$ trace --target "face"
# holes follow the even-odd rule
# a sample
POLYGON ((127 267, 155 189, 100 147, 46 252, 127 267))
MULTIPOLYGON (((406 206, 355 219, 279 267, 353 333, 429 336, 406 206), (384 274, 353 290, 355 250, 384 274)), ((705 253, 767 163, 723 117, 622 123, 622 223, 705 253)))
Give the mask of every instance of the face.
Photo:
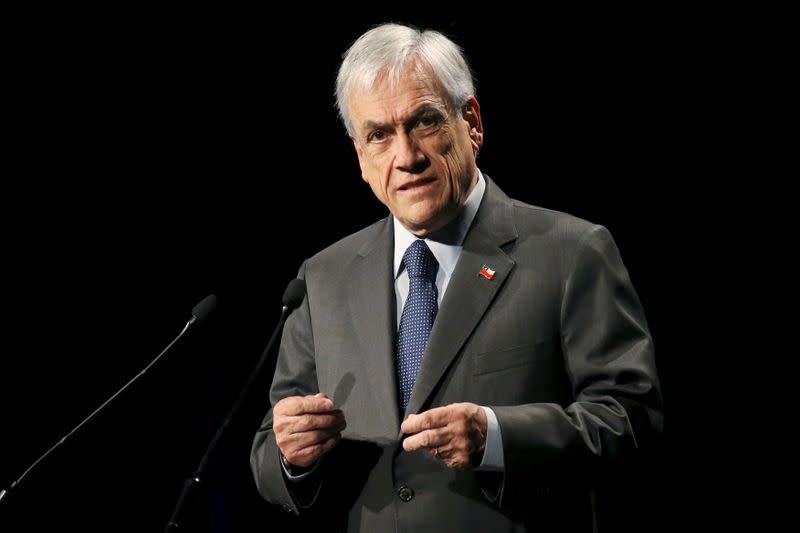
POLYGON ((477 181, 475 154, 482 144, 483 135, 478 102, 471 96, 468 105, 454 113, 449 112, 443 91, 432 77, 414 68, 408 68, 398 83, 393 86, 380 77, 369 91, 354 91, 350 96, 350 113, 354 131, 353 141, 357 152, 363 178, 370 186, 377 197, 408 230, 422 238, 441 228, 455 217, 477 181))

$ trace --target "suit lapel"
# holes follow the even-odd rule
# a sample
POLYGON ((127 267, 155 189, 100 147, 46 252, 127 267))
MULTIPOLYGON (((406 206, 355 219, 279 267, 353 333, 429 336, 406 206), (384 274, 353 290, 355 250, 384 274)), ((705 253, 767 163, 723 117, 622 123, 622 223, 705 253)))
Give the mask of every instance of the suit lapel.
POLYGON ((487 187, 483 200, 465 240, 462 252, 449 283, 434 324, 406 413, 416 413, 421 409, 471 333, 479 323, 493 299, 504 283, 516 263, 500 247, 518 238, 513 219, 513 207, 510 200, 487 178, 487 187), (495 271, 492 280, 478 274, 484 264, 495 271))
POLYGON ((350 276, 349 303, 361 349, 359 353, 363 357, 365 369, 378 405, 386 406, 387 416, 391 417, 391 427, 399 427, 398 401, 394 359, 395 305, 393 266, 393 239, 392 218, 388 217, 377 236, 362 247, 352 267, 353 271, 350 276))

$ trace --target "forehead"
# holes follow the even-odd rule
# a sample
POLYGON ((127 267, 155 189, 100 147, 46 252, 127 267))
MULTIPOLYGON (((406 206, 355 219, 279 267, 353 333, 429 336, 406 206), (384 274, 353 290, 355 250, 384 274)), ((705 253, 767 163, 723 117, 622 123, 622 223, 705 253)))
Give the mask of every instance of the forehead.
POLYGON ((363 127, 364 122, 398 122, 412 114, 418 108, 425 105, 435 107, 444 110, 446 101, 442 87, 431 75, 413 68, 407 68, 396 82, 392 83, 385 75, 379 76, 370 88, 366 89, 356 88, 350 93, 350 110, 354 125, 357 129, 363 127))

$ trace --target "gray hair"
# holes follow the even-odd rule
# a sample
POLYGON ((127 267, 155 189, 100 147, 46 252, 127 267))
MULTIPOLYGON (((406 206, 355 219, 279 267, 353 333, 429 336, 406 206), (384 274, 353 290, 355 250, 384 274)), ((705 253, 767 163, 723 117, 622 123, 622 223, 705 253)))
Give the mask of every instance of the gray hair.
POLYGON ((409 61, 418 61, 417 68, 429 66, 449 97, 452 110, 460 108, 474 93, 473 77, 461 48, 441 33, 430 30, 420 31, 411 27, 395 24, 383 24, 368 31, 358 38, 345 53, 337 78, 335 92, 340 116, 350 136, 355 134, 350 116, 349 99, 353 89, 368 90, 379 76, 385 73, 390 84, 394 84, 398 81, 409 61))

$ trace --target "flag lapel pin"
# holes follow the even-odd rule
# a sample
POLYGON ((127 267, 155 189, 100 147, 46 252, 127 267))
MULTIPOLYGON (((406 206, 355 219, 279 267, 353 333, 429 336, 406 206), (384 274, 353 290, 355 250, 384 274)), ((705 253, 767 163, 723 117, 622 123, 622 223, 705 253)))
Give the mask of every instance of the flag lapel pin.
POLYGON ((489 280, 493 279, 493 278, 495 274, 495 270, 484 264, 482 268, 480 270, 478 274, 480 276, 482 276, 489 280))

